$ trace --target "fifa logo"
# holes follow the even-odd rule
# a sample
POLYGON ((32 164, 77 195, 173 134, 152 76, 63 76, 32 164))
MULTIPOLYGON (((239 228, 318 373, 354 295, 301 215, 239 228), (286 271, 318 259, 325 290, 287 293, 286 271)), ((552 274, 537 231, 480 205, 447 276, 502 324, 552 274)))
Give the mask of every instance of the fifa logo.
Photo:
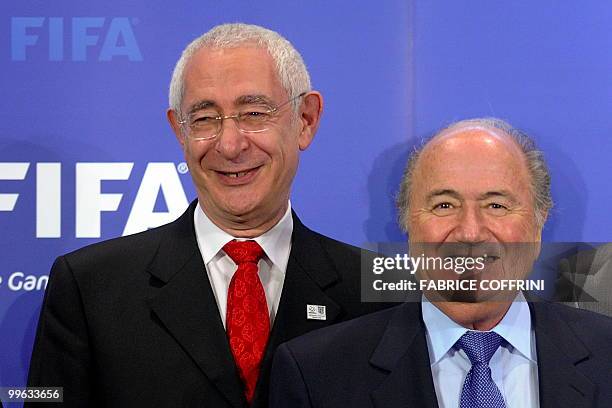
MULTIPOLYGON (((5 180, 14 181, 23 181, 30 172, 35 179, 35 187, 30 191, 25 193, 26 199, 34 201, 36 209, 35 216, 37 238, 61 238, 62 217, 66 215, 62 208, 62 162, 46 162, 36 163, 34 167, 28 162, 0 162, 0 220, 15 210, 16 205, 22 194, 6 192, 6 188, 1 182, 5 180), (36 168, 29 172, 31 167, 36 168)), ((189 204, 179 175, 187 173, 188 169, 185 163, 176 164, 169 162, 149 162, 146 167, 130 210, 124 225, 123 235, 132 234, 165 224, 177 218, 189 204), (163 197, 167 208, 165 212, 155 212, 155 203, 160 193, 163 197)), ((103 192, 102 184, 106 180, 125 181, 129 179, 134 166, 133 162, 77 162, 72 170, 75 174, 75 195, 69 199, 75 203, 75 238, 101 238, 102 214, 118 211, 123 194, 103 192)))
POLYGON ((11 60, 16 61, 27 61, 33 58, 32 54, 40 55, 42 52, 49 61, 86 61, 90 60, 105 61, 111 61, 115 59, 126 59, 130 61, 142 61, 142 56, 133 29, 133 25, 138 23, 138 19, 130 19, 126 17, 117 17, 108 19, 103 17, 74 17, 70 18, 56 17, 11 17, 11 60))

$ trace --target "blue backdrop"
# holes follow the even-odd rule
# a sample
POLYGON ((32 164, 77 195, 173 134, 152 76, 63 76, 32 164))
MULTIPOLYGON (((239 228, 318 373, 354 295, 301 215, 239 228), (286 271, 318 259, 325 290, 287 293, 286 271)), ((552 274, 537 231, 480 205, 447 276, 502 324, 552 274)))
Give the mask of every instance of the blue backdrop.
POLYGON ((46 275, 55 256, 96 241, 124 234, 175 218, 195 195, 178 146, 165 119, 167 88, 172 68, 185 44, 218 23, 239 21, 260 24, 282 33, 302 52, 315 86, 326 99, 322 124, 312 147, 303 154, 291 201, 305 223, 318 231, 353 244, 404 239, 395 224, 394 195, 408 151, 418 140, 451 121, 474 116, 499 116, 532 134, 545 152, 552 170, 555 207, 543 234, 546 241, 611 241, 612 219, 609 214, 612 143, 612 82, 609 77, 612 64, 612 3, 608 1, 402 1, 368 2, 312 0, 305 2, 235 0, 231 2, 181 0, 174 1, 4 2, 0 5, 0 90, 0 355, 0 385, 24 385, 46 275))

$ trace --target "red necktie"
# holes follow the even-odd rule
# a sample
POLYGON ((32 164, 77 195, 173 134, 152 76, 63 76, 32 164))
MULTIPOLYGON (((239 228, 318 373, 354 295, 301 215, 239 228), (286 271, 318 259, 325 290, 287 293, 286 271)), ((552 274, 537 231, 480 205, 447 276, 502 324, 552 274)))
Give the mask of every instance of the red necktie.
POLYGON ((257 242, 232 240, 222 248, 226 253, 238 266, 231 280, 228 292, 226 322, 226 328, 232 353, 245 387, 245 395, 248 402, 252 402, 263 356, 269 335, 270 329, 269 313, 264 290, 258 275, 258 262, 264 254, 263 250, 257 242))

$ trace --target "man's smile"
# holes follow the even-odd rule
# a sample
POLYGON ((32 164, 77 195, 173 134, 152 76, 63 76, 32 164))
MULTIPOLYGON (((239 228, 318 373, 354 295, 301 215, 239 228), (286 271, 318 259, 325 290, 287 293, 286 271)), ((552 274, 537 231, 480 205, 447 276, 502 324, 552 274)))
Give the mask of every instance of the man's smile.
POLYGON ((240 185, 248 184, 256 177, 263 165, 260 165, 255 167, 247 169, 243 169, 236 171, 227 171, 213 170, 217 175, 222 184, 233 186, 240 185))

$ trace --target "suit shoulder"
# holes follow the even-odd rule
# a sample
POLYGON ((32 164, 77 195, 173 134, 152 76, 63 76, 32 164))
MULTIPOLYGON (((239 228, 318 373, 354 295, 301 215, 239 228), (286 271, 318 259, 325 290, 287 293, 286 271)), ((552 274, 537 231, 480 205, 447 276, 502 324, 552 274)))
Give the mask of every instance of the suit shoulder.
MULTIPOLYGON (((177 221, 136 234, 111 239, 89 245, 61 256, 56 259, 49 275, 49 287, 57 287, 56 282, 62 282, 67 279, 75 281, 76 285, 82 293, 97 296, 102 294, 126 292, 135 288, 139 290, 148 287, 148 283, 151 276, 148 271, 150 267, 159 257, 160 248, 164 245, 181 246, 177 242, 184 233, 182 228, 177 228, 177 221)), ((194 237, 193 246, 197 248, 194 237)))
POLYGON ((293 215, 293 237, 296 242, 300 242, 303 247, 309 250, 318 251, 323 250, 338 266, 343 266, 345 262, 349 262, 351 267, 353 267, 360 262, 361 258, 374 253, 372 252, 340 241, 322 234, 305 226, 295 213, 293 215))
POLYGON ((131 235, 114 238, 91 244, 71 252, 64 255, 64 257, 72 266, 77 266, 83 263, 89 264, 93 261, 99 261, 105 259, 120 259, 123 261, 130 258, 138 258, 142 260, 141 256, 151 256, 159 244, 161 239, 169 230, 169 224, 131 235))
POLYGON ((608 350, 612 353, 612 318, 601 314, 586 310, 575 308, 564 304, 548 302, 536 302, 534 306, 545 312, 541 314, 543 320, 551 320, 558 319, 565 323, 581 342, 588 346, 589 349, 608 350))
POLYGON ((581 309, 562 304, 551 304, 555 308, 556 312, 560 314, 564 320, 573 326, 578 327, 581 331, 594 329, 606 334, 612 339, 612 318, 592 311, 581 309))
POLYGON ((366 250, 359 247, 348 244, 324 235, 315 231, 310 230, 323 247, 332 255, 343 255, 348 257, 355 256, 360 256, 364 252, 370 252, 366 250))
POLYGON ((366 265, 371 265, 377 254, 372 251, 339 241, 321 234, 315 231, 311 231, 318 242, 334 265, 339 272, 352 274, 363 270, 366 265))

